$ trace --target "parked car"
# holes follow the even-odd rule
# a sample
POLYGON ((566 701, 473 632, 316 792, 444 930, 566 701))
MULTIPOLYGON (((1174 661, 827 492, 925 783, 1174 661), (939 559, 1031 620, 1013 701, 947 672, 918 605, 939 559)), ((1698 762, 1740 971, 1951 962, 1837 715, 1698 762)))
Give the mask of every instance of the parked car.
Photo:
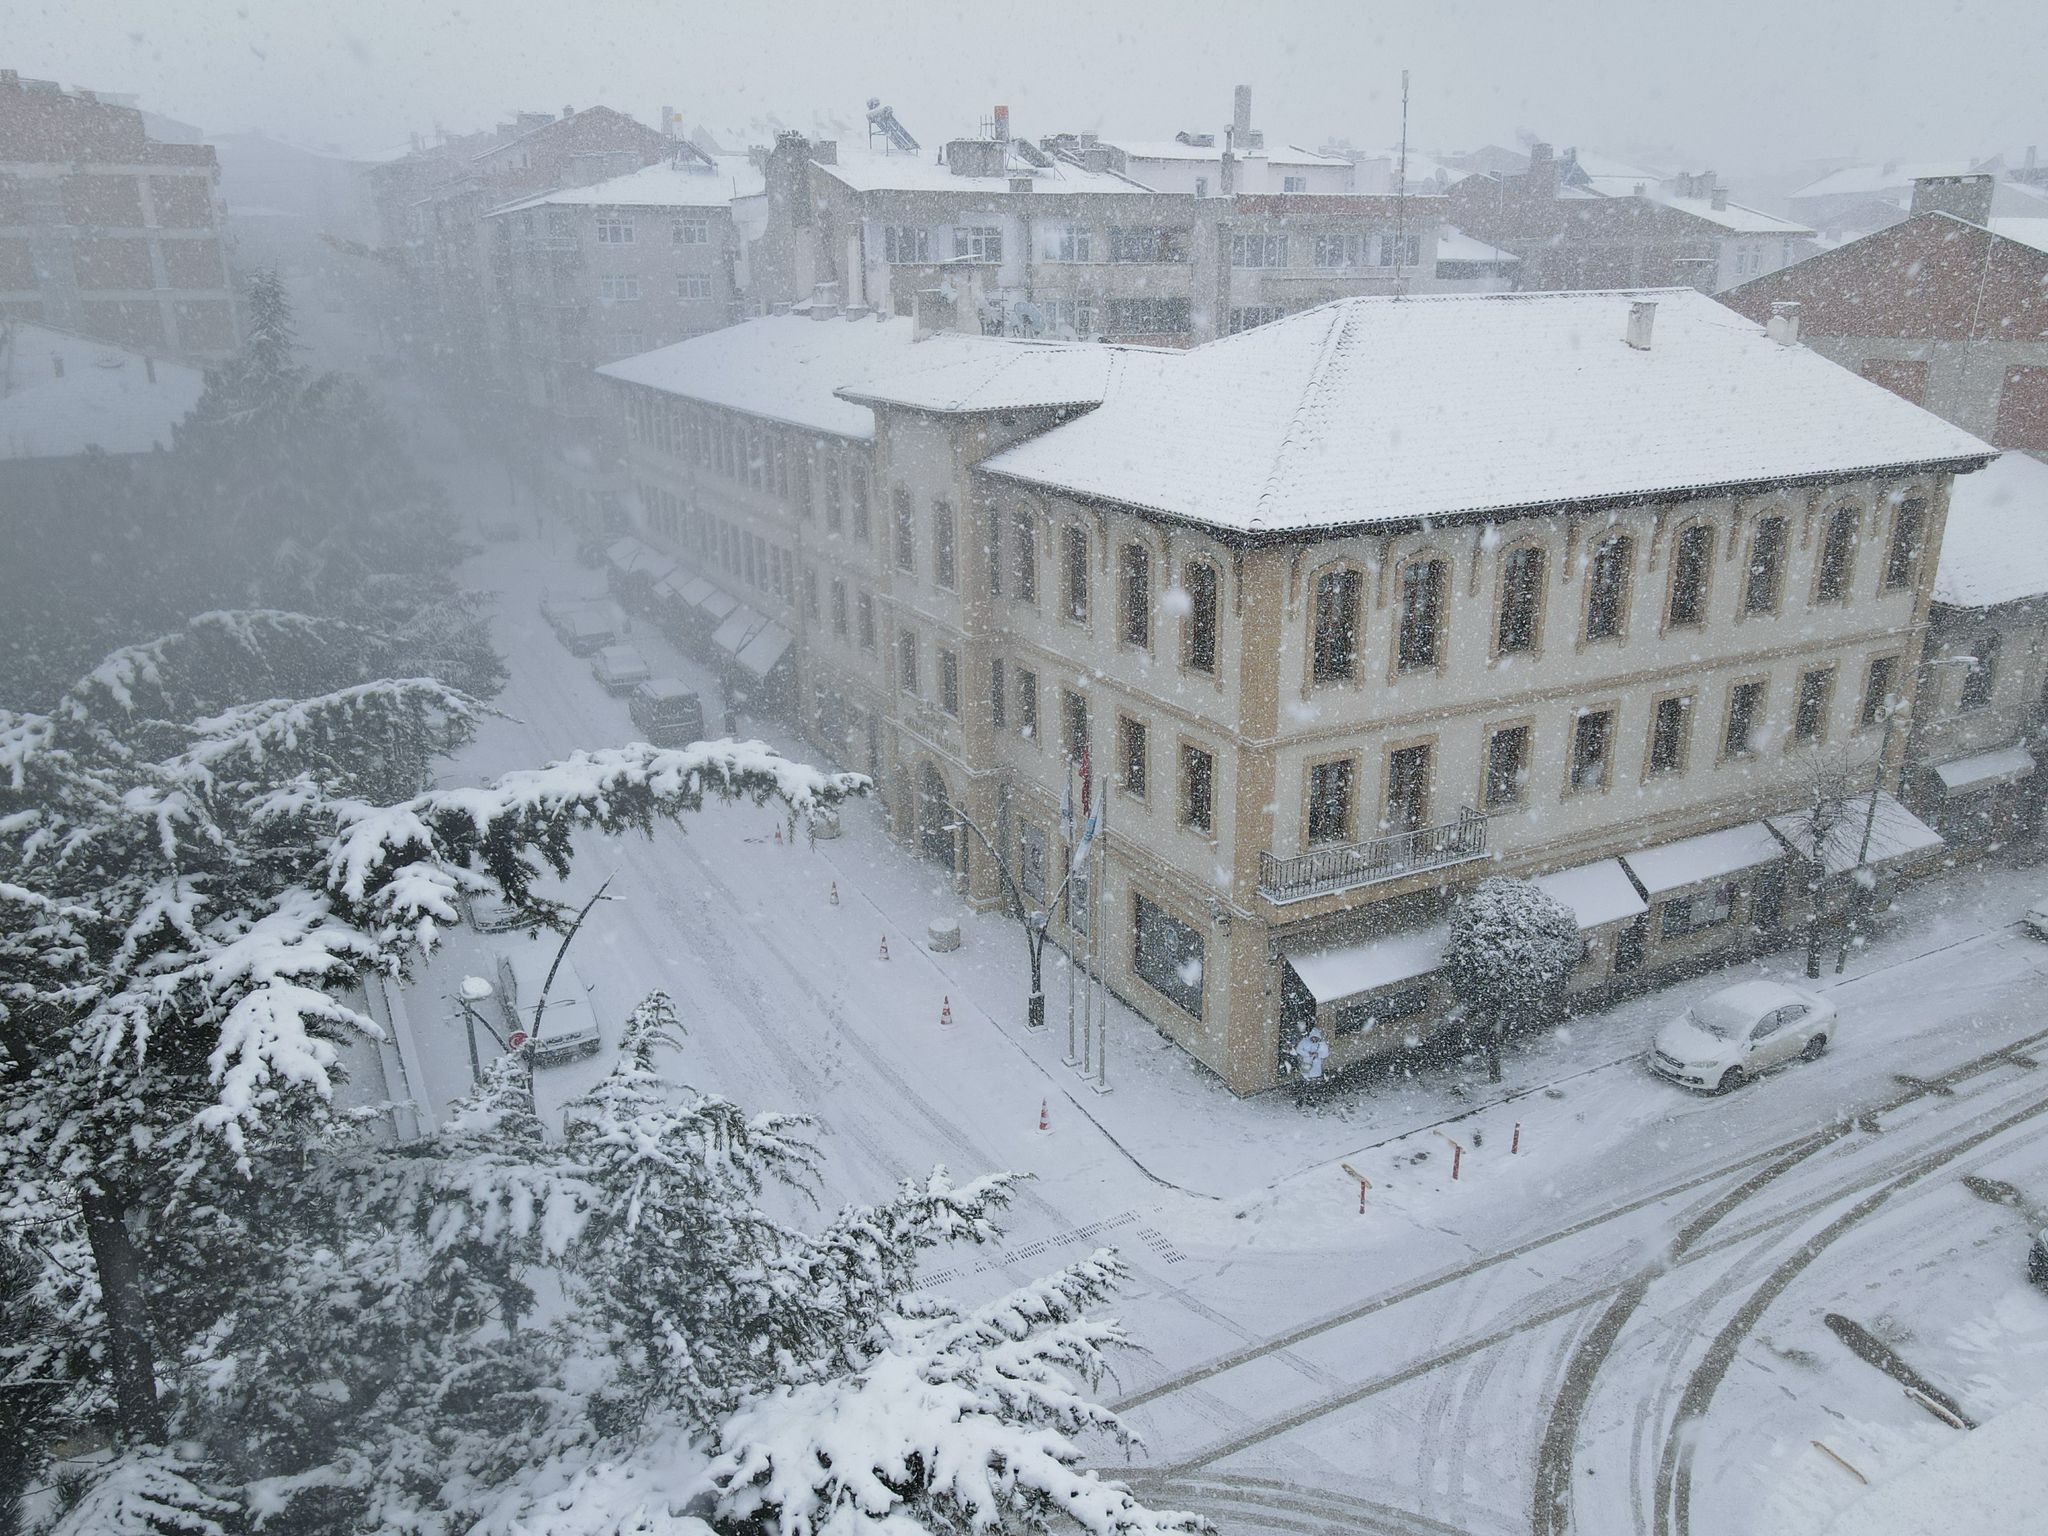
POLYGON ((651 678, 651 669, 634 646, 615 645, 601 648, 593 665, 593 673, 607 692, 616 695, 627 693, 651 678))
POLYGON ((498 999, 510 1038, 515 1033, 528 1034, 532 1063, 536 1066, 550 1065, 596 1053, 603 1042, 585 989, 570 960, 564 957, 549 983, 549 969, 555 965, 555 946, 528 944, 497 958, 496 975, 498 999), (546 987, 546 1003, 535 1030, 535 1006, 546 987))
POLYGON ((705 737, 703 708, 699 696, 672 677, 659 677, 641 682, 634 690, 629 703, 629 710, 633 723, 648 743, 661 747, 684 747, 705 737))
POLYGON ((557 632, 568 650, 576 656, 593 656, 616 641, 618 629, 609 615, 594 607, 586 607, 569 615, 557 632))
POLYGON ((1831 1002, 1812 993, 1773 981, 1753 980, 1725 988, 1701 1000, 1660 1030, 1649 1058, 1651 1070, 1684 1086, 1715 1092, 1729 1091, 1763 1072, 1796 1059, 1814 1060, 1825 1050, 1837 1026, 1837 1010, 1831 1002))
POLYGON ((462 902, 470 926, 479 933, 493 933, 509 931, 524 925, 517 910, 500 896, 493 894, 467 894, 462 902))
POLYGON ((2028 1254, 2027 1275, 2029 1283, 2044 1290, 2048 1290, 2048 1227, 2035 1232, 2028 1254))
POLYGON ((2043 894, 2035 899, 2023 915, 2022 921, 2037 937, 2048 938, 2048 894, 2043 894))

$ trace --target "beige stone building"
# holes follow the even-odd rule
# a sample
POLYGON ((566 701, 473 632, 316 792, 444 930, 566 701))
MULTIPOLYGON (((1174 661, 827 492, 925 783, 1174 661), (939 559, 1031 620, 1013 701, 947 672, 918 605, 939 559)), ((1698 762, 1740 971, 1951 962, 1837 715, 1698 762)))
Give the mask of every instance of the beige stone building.
MULTIPOLYGON (((650 537, 681 562, 669 590, 722 589, 786 636, 777 653, 803 726, 844 764, 876 773, 897 835, 953 870, 970 900, 994 906, 1003 889, 977 828, 1065 943, 1083 914, 1060 901, 1062 794, 1083 747, 1108 791, 1106 868, 1092 910, 1109 985, 1240 1093, 1270 1086, 1309 1019, 1326 1024, 1337 1068, 1420 1041, 1441 1024, 1447 1001, 1434 977, 1449 900, 1483 874, 1540 875, 1577 913, 1588 939, 1581 992, 1762 941, 1796 921, 1795 812, 1816 749, 1876 756, 1887 706, 1913 688, 1952 477, 1990 457, 1982 443, 1686 290, 1342 301, 1189 351, 928 337, 903 320, 766 318, 601 370, 619 383, 650 537)), ((1934 836, 1887 797, 1877 862, 1925 851, 1934 836)))

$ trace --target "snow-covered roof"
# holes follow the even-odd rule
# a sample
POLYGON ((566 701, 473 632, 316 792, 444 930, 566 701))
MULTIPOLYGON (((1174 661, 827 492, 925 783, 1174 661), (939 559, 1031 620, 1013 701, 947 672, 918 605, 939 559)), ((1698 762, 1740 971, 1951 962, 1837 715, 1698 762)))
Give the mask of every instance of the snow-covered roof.
POLYGON ((1533 883, 1573 910, 1582 931, 1644 913, 1648 907, 1618 859, 1608 859, 1534 878, 1533 883))
POLYGON ((486 217, 496 217, 542 206, 692 208, 727 207, 735 200, 764 195, 766 182, 762 171, 746 156, 720 156, 714 169, 687 163, 679 165, 666 160, 586 186, 559 189, 520 199, 492 210, 486 217))
POLYGON ((1689 288, 1668 290, 1347 298, 1176 355, 1127 354, 1101 408, 984 461, 992 474, 1252 535, 1347 529, 1446 517, 1980 460, 1994 451, 1972 436, 1802 347, 1780 347, 1759 326, 1689 288), (1632 302, 1657 304, 1651 348, 1639 351, 1622 339, 1632 302))
POLYGON ((1716 208, 1711 199, 1662 195, 1653 188, 1646 195, 1651 200, 1719 226, 1733 233, 1794 237, 1811 236, 1814 231, 1791 220, 1783 219, 1731 201, 1716 208))
POLYGON ((2024 744, 2014 744, 1937 764, 1933 770, 1947 792, 2013 782, 2032 775, 2036 767, 2035 759, 2024 744))
POLYGON ((2044 253, 2048 253, 2048 217, 2017 217, 1993 216, 1988 227, 1996 234, 2044 253))
POLYGON ((1786 850, 1763 821, 1753 821, 1624 855, 1625 863, 1650 898, 1785 858, 1786 850))
POLYGON ((914 326, 910 318, 820 319, 792 315, 754 318, 642 354, 602 365, 596 370, 600 375, 823 433, 863 440, 873 436, 872 411, 836 393, 904 359, 913 343, 914 326))
POLYGON ((1109 376, 1123 349, 1092 343, 1045 343, 935 334, 921 343, 897 367, 885 369, 860 384, 840 389, 841 397, 858 402, 890 404, 943 414, 1099 403, 1106 397, 1109 376))
POLYGON ((174 426, 188 415, 204 391, 204 374, 199 368, 167 361, 112 344, 30 324, 18 324, 0 330, 0 459, 67 457, 95 448, 110 454, 134 454, 171 446, 174 426))
POLYGON ((1436 248, 1436 257, 1439 262, 1447 261, 1497 264, 1518 263, 1522 259, 1513 253, 1490 245, 1451 226, 1444 226, 1439 232, 1436 248))
MULTIPOLYGON (((1854 811, 1830 829, 1823 852, 1824 871, 1829 876, 1841 875, 1857 867, 1863 849, 1867 823, 1869 832, 1868 863, 1875 865, 1930 851, 1944 845, 1942 837, 1889 794, 1878 793, 1874 818, 1869 813, 1869 802, 1860 798, 1854 811)), ((1807 813, 1797 811, 1766 818, 1771 828, 1802 853, 1811 853, 1807 813)))
POLYGON ((1449 924, 1444 922, 1348 944, 1286 950, 1287 961, 1318 1004, 1326 1004, 1428 975, 1439 969, 1449 936, 1449 924))
MULTIPOLYGON (((1175 140, 1147 140, 1109 139, 1102 142, 1121 151, 1130 159, 1162 161, 1219 162, 1225 148, 1219 136, 1218 142, 1207 145, 1194 145, 1175 140)), ((1261 149, 1238 149, 1235 156, 1240 161, 1264 160, 1268 164, 1296 166, 1349 168, 1351 162, 1341 157, 1326 155, 1289 142, 1261 149)))
POLYGON ((1095 172, 1056 157, 1050 166, 1036 166, 1011 145, 1004 174, 987 176, 957 175, 932 152, 889 153, 840 140, 834 164, 813 163, 816 169, 857 191, 941 192, 1010 195, 1010 177, 1031 176, 1033 193, 1145 193, 1151 190, 1131 179, 1108 172, 1095 172))
POLYGON ((1935 601, 1960 608, 1983 608, 2048 594, 2048 464, 2021 452, 2007 452, 1978 472, 1955 480, 1935 578, 1935 601))
POLYGON ((1797 198, 1842 195, 1871 195, 1904 187, 1919 179, 1980 174, 1968 159, 1850 166, 1826 174, 1792 192, 1790 196, 1797 198))

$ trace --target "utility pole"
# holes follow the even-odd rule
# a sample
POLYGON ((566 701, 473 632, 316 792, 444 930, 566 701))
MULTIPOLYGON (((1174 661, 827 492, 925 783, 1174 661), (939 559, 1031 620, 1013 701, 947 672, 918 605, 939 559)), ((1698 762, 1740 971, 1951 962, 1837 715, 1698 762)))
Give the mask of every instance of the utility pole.
POLYGON ((1405 293, 1407 281, 1405 273, 1406 244, 1405 231, 1405 177, 1408 129, 1409 97, 1409 71, 1404 69, 1401 74, 1401 130, 1396 189, 1396 211, 1395 292, 1397 296, 1405 293))

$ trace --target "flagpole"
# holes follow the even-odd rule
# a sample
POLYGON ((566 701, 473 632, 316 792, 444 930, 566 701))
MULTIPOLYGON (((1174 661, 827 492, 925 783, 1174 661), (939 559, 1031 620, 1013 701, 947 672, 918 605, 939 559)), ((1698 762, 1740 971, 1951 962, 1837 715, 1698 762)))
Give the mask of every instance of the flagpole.
POLYGON ((1106 815, 1109 792, 1108 778, 1106 774, 1102 785, 1095 836, 1097 861, 1096 878, 1091 887, 1091 895, 1096 904, 1090 927, 1096 962, 1096 983, 1100 994, 1098 1004, 1097 1078, 1094 1088, 1099 1095, 1110 1091, 1107 1081, 1107 1028, 1108 994, 1100 963, 1100 939, 1106 877, 1106 815))

